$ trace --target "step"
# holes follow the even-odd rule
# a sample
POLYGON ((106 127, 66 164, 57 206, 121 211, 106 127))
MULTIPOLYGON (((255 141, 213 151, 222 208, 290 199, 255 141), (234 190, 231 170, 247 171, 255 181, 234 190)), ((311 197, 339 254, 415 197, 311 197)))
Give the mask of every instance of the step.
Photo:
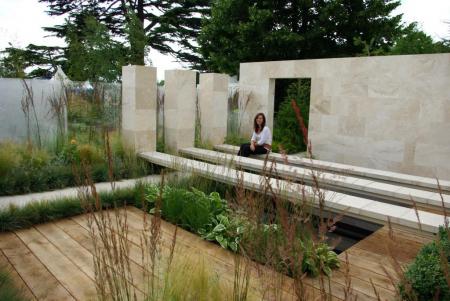
MULTIPOLYGON (((321 190, 324 196, 324 205, 326 209, 336 213, 358 218, 372 222, 383 224, 391 223, 393 225, 406 228, 420 230, 425 234, 432 234, 437 233, 439 226, 444 224, 444 217, 440 215, 405 207, 385 203, 326 190, 321 190), (421 222, 418 223, 417 215, 421 222)), ((313 207, 319 207, 319 201, 311 187, 272 178, 268 178, 252 173, 238 171, 232 168, 198 161, 158 152, 145 152, 138 155, 152 163, 173 169, 190 172, 200 176, 233 185, 240 183, 247 189, 255 191, 261 191, 261 183, 268 181, 276 194, 280 193, 293 202, 298 202, 300 196, 304 193, 307 197, 311 197, 313 207)))
POLYGON ((306 168, 278 163, 273 166, 269 163, 257 159, 244 157, 208 150, 196 148, 184 148, 179 152, 194 158, 218 164, 236 166, 247 170, 251 170, 259 173, 272 170, 271 175, 276 174, 283 178, 288 179, 292 181, 303 182, 311 186, 315 180, 318 180, 320 187, 340 192, 355 194, 362 196, 378 198, 391 202, 401 203, 411 207, 415 204, 420 207, 427 208, 437 211, 442 210, 443 204, 446 208, 450 208, 450 195, 442 194, 435 192, 390 184, 349 176, 326 172, 320 172, 306 168))
MULTIPOLYGON (((423 177, 399 173, 368 168, 324 161, 306 158, 295 155, 289 155, 283 156, 282 154, 271 152, 269 155, 269 159, 277 162, 281 162, 299 166, 312 168, 318 170, 342 174, 352 175, 352 176, 380 181, 389 182, 393 184, 408 186, 412 186, 423 189, 428 189, 434 191, 439 191, 436 178, 423 177)), ((239 147, 231 145, 223 144, 214 146, 216 150, 232 154, 237 154, 239 150, 239 147)), ((445 194, 450 194, 450 181, 440 180, 439 183, 441 192, 445 194)), ((254 156, 260 158, 265 158, 265 155, 254 156)))

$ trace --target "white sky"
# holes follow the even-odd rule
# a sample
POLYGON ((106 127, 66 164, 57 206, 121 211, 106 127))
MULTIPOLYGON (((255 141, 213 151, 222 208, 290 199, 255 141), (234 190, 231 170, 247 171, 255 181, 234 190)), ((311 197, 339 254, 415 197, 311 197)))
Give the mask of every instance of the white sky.
MULTIPOLYGON (((63 46, 65 41, 52 37, 45 37, 46 33, 41 27, 54 25, 63 23, 63 18, 59 17, 50 17, 45 13, 46 5, 35 0, 0 0, 0 50, 8 46, 8 43, 12 43, 16 47, 25 47, 30 43, 34 43, 40 45, 56 45, 63 46)), ((450 0, 401 0, 402 4, 394 13, 404 13, 403 20, 408 23, 416 21, 425 32, 430 35, 436 40, 450 37, 450 26, 443 21, 450 21, 450 0)), ((182 68, 182 65, 176 62, 174 58, 160 54, 156 51, 152 50, 150 56, 154 66, 158 68, 158 79, 164 79, 164 70, 182 68)))

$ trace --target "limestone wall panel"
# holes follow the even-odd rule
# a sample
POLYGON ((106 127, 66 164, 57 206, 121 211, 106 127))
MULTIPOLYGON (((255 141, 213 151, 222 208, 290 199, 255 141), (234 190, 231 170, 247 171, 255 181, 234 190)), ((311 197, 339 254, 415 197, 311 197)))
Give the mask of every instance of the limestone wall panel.
POLYGON ((344 58, 253 63, 242 63, 240 71, 240 83, 251 91, 251 100, 243 116, 248 119, 241 128, 242 135, 250 133, 254 114, 261 111, 265 113, 272 127, 273 113, 273 84, 276 78, 311 78, 311 103, 309 121, 309 137, 312 141, 314 156, 319 159, 424 176, 437 176, 450 181, 450 54, 419 55, 344 58))
POLYGON ((122 69, 122 138, 125 146, 132 149, 137 152, 152 151, 156 151, 156 106, 157 102, 156 97, 157 86, 156 79, 156 68, 141 66, 124 66, 122 69))
POLYGON ((165 97, 164 101, 165 143, 166 149, 175 152, 182 148, 190 147, 194 146, 195 132, 196 101, 197 97, 196 82, 196 72, 189 70, 167 70, 165 73, 165 97))

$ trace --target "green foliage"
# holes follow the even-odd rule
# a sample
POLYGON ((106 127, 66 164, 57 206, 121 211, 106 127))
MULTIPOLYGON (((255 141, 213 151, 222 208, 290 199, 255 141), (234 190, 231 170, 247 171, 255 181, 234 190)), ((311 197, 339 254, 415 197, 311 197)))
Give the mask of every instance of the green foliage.
POLYGON ((134 1, 117 1, 113 0, 91 1, 77 1, 76 5, 68 4, 67 0, 38 0, 48 5, 48 15, 65 16, 68 21, 64 24, 46 28, 44 29, 60 37, 67 37, 69 25, 73 24, 78 32, 83 28, 84 18, 88 15, 95 18, 110 30, 118 40, 124 40, 128 55, 127 62, 134 65, 144 65, 145 47, 155 49, 163 53, 168 53, 183 61, 200 63, 201 59, 197 55, 193 54, 195 47, 193 40, 197 35, 201 25, 201 16, 209 13, 209 0, 183 1, 144 0, 134 1), (174 43, 180 47, 173 47, 174 43))
POLYGON ((280 224, 257 224, 244 220, 241 224, 243 228, 243 233, 241 239, 241 244, 247 254, 254 260, 265 264, 269 263, 277 270, 282 273, 289 275, 302 275, 306 272, 309 276, 316 277, 322 273, 327 276, 331 276, 332 269, 339 268, 340 262, 335 252, 324 242, 314 243, 309 232, 305 231, 302 227, 297 227, 292 235, 288 235, 280 224), (302 260, 297 260, 297 258, 302 258, 302 260), (284 249, 287 245, 288 250, 284 249), (290 241, 294 238, 294 242, 290 241), (288 257, 286 252, 289 253, 288 257))
POLYGON ((249 137, 246 138, 241 136, 237 134, 230 134, 226 136, 224 143, 227 144, 238 146, 239 146, 242 144, 251 142, 249 137))
POLYGON ((300 127, 294 111, 291 105, 291 100, 295 100, 301 112, 306 127, 308 127, 309 116, 311 79, 299 79, 298 81, 293 83, 288 87, 287 94, 284 100, 280 105, 279 110, 275 116, 274 120, 273 139, 273 151, 279 152, 281 148, 288 153, 293 153, 305 151, 306 147, 300 127))
POLYGON ((235 191, 235 186, 231 185, 201 177, 194 174, 190 174, 189 176, 181 175, 182 176, 171 177, 167 180, 166 184, 171 187, 176 187, 182 189, 189 190, 192 186, 199 190, 205 192, 203 193, 209 194, 213 192, 217 192, 223 196, 227 196, 231 192, 235 191))
POLYGON ((355 38, 371 43, 371 48, 387 51, 400 32, 401 15, 394 16, 392 12, 400 5, 400 1, 358 0, 347 2, 337 0, 329 1, 291 1, 224 0, 213 2, 211 9, 211 18, 205 18, 199 38, 200 52, 204 56, 208 70, 238 75, 239 63, 247 62, 298 59, 351 56, 358 55, 364 51, 364 45, 353 42, 355 38))
POLYGON ((18 48, 11 45, 1 52, 3 56, 0 60, 0 77, 22 78, 29 77, 31 78, 36 77, 42 77, 49 78, 56 70, 58 65, 64 66, 65 62, 63 55, 63 47, 56 47, 38 46, 30 43, 26 48, 18 48), (32 71, 26 72, 27 67, 34 67, 32 71))
POLYGON ((231 215, 219 214, 212 218, 211 223, 207 228, 200 229, 199 232, 202 238, 211 241, 216 241, 225 249, 229 248, 233 251, 237 253, 240 240, 244 230, 243 226, 238 219, 235 218, 231 215))
MULTIPOLYGON (((5 209, 0 210, 0 232, 5 232, 30 227, 36 224, 43 223, 85 213, 78 197, 72 197, 70 198, 63 198, 58 200, 35 202, 26 205, 22 207, 11 206, 5 209)), ((124 189, 118 189, 112 192, 103 193, 99 193, 100 199, 104 208, 109 208, 126 204, 131 204, 141 208, 143 203, 142 184, 137 184, 134 188, 124 189)))
MULTIPOLYGON (((58 153, 42 149, 30 148, 23 145, 11 143, 0 143, 0 195, 11 195, 52 190, 68 187, 78 186, 77 175, 71 167, 80 165, 82 161, 90 165, 91 177, 94 182, 105 182, 110 180, 108 163, 106 157, 104 146, 97 144, 79 144, 77 140, 71 138, 71 142, 66 142, 58 153)), ((154 171, 153 166, 144 160, 136 157, 133 151, 124 149, 120 141, 120 137, 113 137, 111 142, 113 175, 115 180, 138 177, 150 174, 154 171)))
POLYGON ((440 227, 438 240, 426 245, 421 249, 413 263, 409 266, 404 275, 406 282, 402 282, 399 286, 403 300, 416 300, 420 301, 431 300, 437 300, 435 296, 439 296, 439 300, 450 300, 450 289, 444 271, 448 267, 450 256, 450 243, 448 231, 440 227), (410 284, 411 289, 408 288, 410 284))
POLYGON ((428 35, 419 29, 417 23, 414 22, 405 28, 401 36, 395 40, 395 45, 390 49, 390 54, 416 54, 439 53, 450 52, 450 45, 445 43, 444 41, 434 42, 432 38, 428 35))
POLYGON ((106 26, 97 21, 93 16, 86 16, 84 22, 81 33, 77 32, 80 29, 71 24, 68 24, 67 30, 66 40, 68 47, 66 54, 68 62, 67 74, 72 80, 79 81, 84 81, 89 80, 94 82, 103 81, 109 82, 116 81, 121 77, 122 67, 126 62, 125 55, 125 49, 122 44, 113 40, 106 26))
POLYGON ((4 267, 0 265, 0 300, 11 301, 20 301, 27 300, 20 290, 14 285, 14 283, 5 267, 4 267))
POLYGON ((336 253, 325 243, 314 244, 311 240, 305 240, 301 243, 303 251, 302 271, 307 273, 312 276, 315 277, 319 276, 320 272, 323 272, 326 276, 331 276, 331 270, 340 267, 340 262, 338 258, 336 253))
POLYGON ((170 268, 170 272, 165 274, 164 282, 162 291, 158 297, 151 299, 153 300, 166 301, 185 301, 230 300, 231 293, 227 289, 220 280, 218 274, 214 272, 202 261, 192 259, 188 256, 183 256, 182 260, 177 258, 176 257, 170 268))
MULTIPOLYGON (((242 232, 238 222, 230 217, 228 207, 226 201, 220 198, 220 194, 216 192, 212 192, 208 195, 201 191, 194 188, 190 191, 182 188, 175 188, 167 185, 163 188, 161 203, 161 213, 163 218, 188 230, 201 235, 205 239, 212 241, 216 241, 224 248, 229 248, 234 251, 237 251, 239 241, 239 237, 242 232)), ((155 210, 155 204, 160 195, 160 190, 158 186, 153 185, 148 188, 146 197, 152 208, 151 213, 155 210)))

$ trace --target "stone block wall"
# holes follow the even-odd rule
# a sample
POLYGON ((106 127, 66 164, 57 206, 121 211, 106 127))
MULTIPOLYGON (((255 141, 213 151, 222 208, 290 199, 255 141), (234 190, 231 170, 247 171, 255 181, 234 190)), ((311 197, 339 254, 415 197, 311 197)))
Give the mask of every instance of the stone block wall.
POLYGON ((164 133, 166 150, 172 152, 177 152, 179 149, 194 146, 195 134, 196 103, 197 96, 196 83, 196 72, 189 70, 167 70, 165 73, 165 88, 164 111, 164 133))
POLYGON ((122 69, 122 138, 126 146, 133 149, 137 152, 156 151, 156 139, 157 89, 156 68, 152 67, 138 66, 124 66, 122 69))
POLYGON ((261 111, 266 113, 269 127, 273 127, 273 114, 275 79, 280 78, 311 78, 311 99, 309 133, 315 158, 323 160, 391 171, 450 180, 450 54, 431 54, 424 55, 388 56, 267 62, 257 63, 242 63, 240 69, 240 83, 242 87, 251 91, 250 100, 246 109, 242 133, 248 135, 251 131, 251 123, 255 114, 261 111))
POLYGON ((214 145, 223 143, 227 133, 228 109, 228 94, 229 76, 225 74, 209 73, 200 74, 200 83, 198 89, 198 98, 201 129, 201 138, 202 142, 214 145))

